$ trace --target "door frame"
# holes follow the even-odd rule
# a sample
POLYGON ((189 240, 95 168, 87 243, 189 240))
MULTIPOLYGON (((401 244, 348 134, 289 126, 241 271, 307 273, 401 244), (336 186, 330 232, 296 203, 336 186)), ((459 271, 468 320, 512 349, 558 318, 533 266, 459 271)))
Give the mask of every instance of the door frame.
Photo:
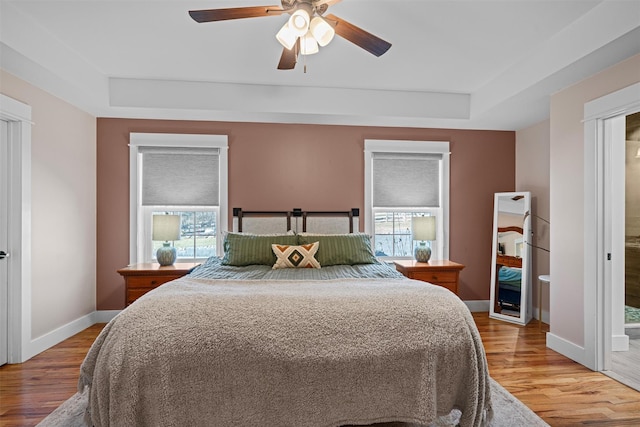
POLYGON ((640 111, 640 82, 589 102, 584 105, 584 241, 584 365, 595 371, 604 371, 612 346, 612 313, 611 262, 607 260, 607 254, 612 253, 610 214, 607 210, 605 196, 610 179, 606 175, 612 165, 604 165, 609 156, 605 153, 608 148, 605 121, 621 115, 628 115, 640 111))
POLYGON ((8 201, 8 251, 10 255, 7 259, 8 285, 8 363, 20 363, 32 357, 34 353, 30 350, 31 338, 31 205, 31 128, 33 124, 31 120, 32 107, 0 93, 0 119, 8 122, 8 153, 7 163, 9 180, 8 201))

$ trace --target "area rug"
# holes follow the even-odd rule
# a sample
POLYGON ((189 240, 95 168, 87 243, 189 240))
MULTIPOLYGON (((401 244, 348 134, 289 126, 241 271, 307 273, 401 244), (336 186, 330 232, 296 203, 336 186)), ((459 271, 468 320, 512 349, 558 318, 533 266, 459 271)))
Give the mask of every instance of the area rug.
POLYGON ((633 307, 629 306, 625 306, 625 324, 640 324, 640 308, 633 307))
MULTIPOLYGON (((544 421, 495 381, 491 379, 491 387, 494 417, 488 426, 493 427, 511 427, 515 426, 540 427, 549 426, 544 421)), ((37 427, 87 427, 83 419, 84 409, 87 403, 86 393, 76 393, 37 425, 37 427)), ((451 415, 443 418, 429 427, 456 426, 460 414, 453 411, 451 415)), ((376 427, 386 426, 391 427, 418 427, 417 425, 401 423, 376 424, 376 427)))

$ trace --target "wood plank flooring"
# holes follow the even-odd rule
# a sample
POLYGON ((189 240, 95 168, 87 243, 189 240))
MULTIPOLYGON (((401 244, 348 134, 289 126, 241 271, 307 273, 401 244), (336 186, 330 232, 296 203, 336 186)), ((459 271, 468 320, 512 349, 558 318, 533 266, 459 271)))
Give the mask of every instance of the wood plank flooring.
MULTIPOLYGON (((485 313, 473 313, 486 349, 491 376, 552 426, 640 426, 640 393, 602 374, 593 372, 547 348, 545 344, 545 335, 535 321, 523 327, 492 319, 485 313)), ((75 393, 80 365, 88 349, 104 325, 94 325, 81 333, 46 351, 23 364, 0 366, 0 427, 23 427, 34 426, 49 413, 75 393)))

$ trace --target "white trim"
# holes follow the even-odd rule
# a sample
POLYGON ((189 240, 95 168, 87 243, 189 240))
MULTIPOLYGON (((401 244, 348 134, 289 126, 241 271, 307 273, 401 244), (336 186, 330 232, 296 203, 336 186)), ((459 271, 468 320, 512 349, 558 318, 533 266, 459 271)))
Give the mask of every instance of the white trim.
POLYGON ((611 351, 628 351, 629 349, 629 336, 622 334, 624 335, 612 335, 611 340, 611 351))
POLYGON ((604 294, 605 299, 604 304, 605 309, 603 314, 605 325, 604 331, 608 331, 605 335, 604 370, 611 369, 611 351, 624 351, 628 349, 628 339, 625 335, 625 239, 625 182, 626 118, 624 114, 604 120, 605 128, 605 154, 604 159, 606 188, 604 193, 605 213, 605 246, 609 248, 612 255, 611 262, 604 264, 609 268, 605 271, 606 285, 607 289, 604 294))
POLYGON ((435 153, 442 154, 441 188, 447 189, 442 192, 442 206, 440 207, 442 214, 443 245, 442 254, 442 259, 449 259, 449 217, 450 213, 449 209, 450 175, 450 143, 447 141, 415 141, 393 140, 381 140, 365 139, 364 158, 365 167, 364 186, 364 232, 373 236, 372 182, 372 157, 374 152, 411 153, 435 153))
MULTIPOLYGON (((543 309, 542 312, 542 322, 547 324, 548 326, 550 323, 550 312, 547 310, 543 309)), ((533 307, 533 318, 537 320, 541 320, 538 317, 539 309, 538 307, 533 307)))
POLYGON ((33 340, 29 344, 29 353, 33 356, 38 354, 52 347, 95 324, 94 313, 96 312, 92 312, 53 330, 33 340))
POLYGON ((94 313, 94 323, 107 323, 109 322, 119 314, 123 310, 99 310, 95 312, 94 313))
POLYGON ((629 114, 640 110, 640 82, 589 102, 584 105, 584 249, 584 354, 577 358, 568 356, 595 371, 603 371, 611 342, 607 337, 611 332, 611 318, 606 316, 612 296, 610 287, 606 285, 607 281, 606 272, 608 268, 606 254, 612 252, 605 240, 606 217, 605 212, 605 142, 604 121, 609 118, 624 114, 629 114))
POLYGON ((34 355, 30 352, 31 330, 31 170, 31 107, 0 93, 0 118, 8 121, 9 141, 9 174, 11 182, 9 190, 9 209, 8 216, 9 226, 8 240, 10 256, 7 260, 8 280, 8 363, 21 363, 34 355))
POLYGON ((577 362, 586 366, 585 355, 585 349, 575 344, 549 332, 546 336, 546 346, 551 349, 577 362))
POLYGON ((108 323, 119 314, 122 310, 102 310, 92 312, 83 316, 49 332, 29 342, 27 353, 30 355, 24 360, 26 360, 60 343, 95 324, 102 323, 108 323))
POLYGON ((467 307, 468 307, 471 312, 488 312, 490 307, 490 301, 488 300, 471 300, 469 301, 463 301, 467 307))
POLYGON ((586 103, 584 107, 584 122, 595 120, 600 120, 621 115, 627 115, 632 111, 638 109, 640 105, 639 101, 640 95, 640 83, 637 83, 586 103))
POLYGON ((138 146, 204 147, 218 148, 220 163, 219 169, 220 177, 219 203, 220 207, 218 221, 216 225, 217 243, 217 253, 222 255, 223 249, 222 245, 224 233, 228 230, 228 135, 202 134, 175 134, 153 133, 130 133, 130 155, 129 159, 130 169, 130 185, 129 189, 130 201, 130 264, 144 261, 138 259, 138 217, 141 213, 137 210, 139 194, 140 176, 138 153, 138 146))

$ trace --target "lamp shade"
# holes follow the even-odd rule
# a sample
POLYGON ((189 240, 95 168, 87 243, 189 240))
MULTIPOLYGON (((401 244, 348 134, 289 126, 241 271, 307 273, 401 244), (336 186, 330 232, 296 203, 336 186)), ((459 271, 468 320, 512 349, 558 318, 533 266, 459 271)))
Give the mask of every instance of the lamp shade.
POLYGON ((308 11, 304 9, 297 9, 291 16, 288 21, 289 28, 298 36, 302 36, 308 31, 310 22, 310 15, 308 11))
POLYGON ((152 240, 157 241, 174 241, 180 239, 180 215, 153 215, 153 219, 152 240))
POLYGON ((300 40, 300 54, 305 55, 309 55, 317 53, 319 51, 318 44, 316 40, 311 33, 312 32, 307 32, 300 40))
POLYGON ((327 45, 333 38, 335 34, 334 28, 326 22, 322 17, 316 16, 311 20, 310 27, 310 31, 313 35, 319 45, 323 47, 327 45))
POLYGON ((426 241, 431 241, 436 240, 436 218, 433 216, 424 216, 420 217, 412 217, 412 232, 413 240, 426 241))
POLYGON ((276 35, 277 40, 281 43, 282 46, 289 50, 291 50, 294 46, 298 37, 297 33, 291 30, 287 21, 276 35))

